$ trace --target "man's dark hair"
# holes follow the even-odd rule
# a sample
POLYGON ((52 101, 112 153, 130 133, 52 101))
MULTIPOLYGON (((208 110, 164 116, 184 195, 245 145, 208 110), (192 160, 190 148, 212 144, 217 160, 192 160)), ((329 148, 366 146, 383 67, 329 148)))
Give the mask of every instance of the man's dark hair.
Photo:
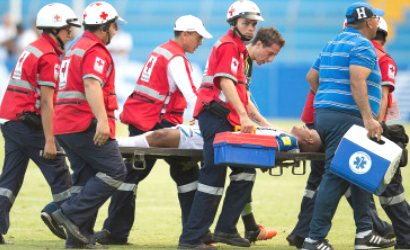
POLYGON ((179 37, 182 33, 183 32, 185 31, 175 31, 174 29, 174 38, 175 38, 179 37))
POLYGON ((378 30, 374 39, 371 40, 386 41, 387 35, 388 34, 384 31, 380 30, 378 30))
POLYGON ((258 41, 262 41, 263 47, 269 47, 273 45, 271 44, 276 44, 282 48, 285 44, 285 40, 282 35, 276 28, 272 26, 273 27, 261 27, 257 32, 253 40, 252 41, 252 46, 254 46, 258 41))

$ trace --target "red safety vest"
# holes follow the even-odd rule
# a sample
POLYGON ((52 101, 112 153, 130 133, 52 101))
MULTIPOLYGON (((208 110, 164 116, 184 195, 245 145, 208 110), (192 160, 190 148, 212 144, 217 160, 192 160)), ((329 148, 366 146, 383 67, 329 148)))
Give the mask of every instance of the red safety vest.
POLYGON ((219 48, 222 44, 227 43, 231 43, 235 45, 238 49, 238 53, 239 57, 238 64, 239 62, 237 73, 233 76, 238 80, 235 83, 236 90, 243 105, 247 111, 248 97, 246 88, 245 61, 247 54, 246 50, 241 51, 235 39, 232 35, 232 30, 228 34, 220 38, 214 45, 210 56, 207 65, 203 79, 200 87, 198 93, 198 98, 195 107, 194 113, 194 117, 197 118, 200 113, 204 110, 203 102, 209 103, 214 100, 218 101, 228 107, 231 111, 227 118, 230 123, 234 126, 236 125, 240 125, 240 121, 239 116, 235 109, 231 103, 226 103, 222 102, 219 96, 222 90, 214 86, 214 75, 219 72, 215 72, 218 65, 218 53, 220 53, 219 48))
MULTIPOLYGON (((178 90, 173 93, 169 93, 169 85, 167 73, 168 64, 172 58, 179 56, 183 57, 187 65, 191 65, 185 56, 185 53, 178 43, 171 40, 166 43, 159 46, 150 54, 149 58, 145 64, 132 94, 127 99, 124 105, 123 111, 120 116, 121 122, 125 124, 130 124, 144 131, 149 131, 159 122, 164 119, 175 125, 183 123, 183 113, 187 106, 186 100, 182 93, 178 90)), ((187 68, 187 72, 191 72, 191 68, 187 68)), ((195 89, 191 82, 191 88, 195 89)))
POLYGON ((83 57, 89 50, 95 46, 100 46, 109 56, 110 60, 109 65, 111 65, 107 73, 107 79, 102 88, 105 107, 107 113, 110 130, 110 138, 115 139, 115 119, 114 112, 118 107, 115 91, 115 72, 114 63, 110 54, 102 42, 94 36, 83 35, 73 46, 67 53, 63 60, 60 75, 60 89, 57 96, 57 101, 53 118, 54 124, 53 130, 55 135, 82 132, 86 130, 95 116, 86 98, 85 94, 82 71, 83 65, 83 57))
MULTIPOLYGON (((386 53, 381 45, 374 41, 372 41, 373 46, 374 45, 376 52, 380 69, 382 73, 382 84, 384 82, 383 81, 387 81, 391 82, 395 85, 395 79, 394 79, 397 74, 397 67, 394 61, 388 53, 386 53), (388 68, 389 72, 386 74, 385 68, 381 67, 386 66, 385 63, 388 63, 387 66, 392 68, 388 68)), ((392 94, 394 87, 390 87, 390 91, 388 97, 388 108, 391 108, 393 99, 392 94)), ((384 116, 384 121, 388 120, 387 119, 387 115, 384 116)))
POLYGON ((0 109, 0 117, 8 120, 17 121, 16 113, 22 113, 24 109, 41 114, 40 93, 40 87, 38 83, 38 62, 41 57, 47 54, 53 54, 57 55, 51 43, 44 37, 40 37, 40 38, 28 45, 22 52, 19 57, 11 75, 0 109))
POLYGON ((302 114, 301 119, 305 124, 313 124, 314 122, 314 113, 315 111, 314 106, 314 102, 315 94, 310 90, 305 104, 304 109, 302 114))

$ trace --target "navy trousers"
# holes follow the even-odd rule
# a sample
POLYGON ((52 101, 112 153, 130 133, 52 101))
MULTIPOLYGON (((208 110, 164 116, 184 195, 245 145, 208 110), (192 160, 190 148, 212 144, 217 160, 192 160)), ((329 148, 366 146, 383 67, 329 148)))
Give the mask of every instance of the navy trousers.
MULTIPOLYGON (((136 196, 138 184, 148 176, 152 169, 156 161, 157 160, 146 160, 146 168, 143 170, 134 170, 131 164, 126 164, 128 172, 123 186, 118 189, 111 198, 108 214, 108 218, 105 220, 103 228, 110 231, 110 237, 117 239, 127 239, 132 228, 135 218, 136 196)), ((188 218, 196 189, 199 171, 197 164, 194 164, 190 167, 184 167, 178 162, 166 161, 170 166, 170 174, 177 185, 178 195, 181 211, 182 225, 186 222, 188 218)), ((152 130, 157 130, 174 126, 174 125, 163 119, 162 122, 157 124, 152 130)), ((139 129, 131 125, 129 127, 130 136, 140 135, 146 132, 139 129)), ((141 167, 141 163, 135 163, 135 167, 141 167)))
MULTIPOLYGON (((124 181, 126 174, 126 170, 122 156, 115 140, 110 139, 102 146, 95 145, 93 140, 96 130, 86 132, 67 134, 56 136, 67 155, 70 161, 73 173, 73 194, 70 199, 63 203, 61 206, 63 213, 77 225, 78 225, 81 233, 88 238, 90 243, 94 243, 93 237, 94 233, 93 229, 97 215, 99 209, 124 181)), ((66 245, 76 245, 68 240, 66 245)))
MULTIPOLYGON (((214 160, 214 152, 213 143, 216 133, 222 132, 233 131, 233 127, 226 119, 220 120, 213 116, 212 114, 205 110, 198 117, 199 124, 204 140, 204 147, 203 151, 204 157, 204 164, 200 170, 198 183, 198 187, 188 220, 184 226, 182 234, 178 242, 186 244, 194 244, 198 245, 203 242, 199 239, 206 234, 213 222, 224 190, 227 167, 215 165, 214 160)), ((231 167, 230 184, 227 189, 221 213, 215 228, 215 232, 234 233, 238 233, 236 225, 243 209, 250 198, 256 175, 256 169, 235 167, 231 167)))
POLYGON ((372 230, 372 223, 371 218, 368 212, 370 204, 370 200, 371 194, 355 185, 351 184, 347 181, 330 172, 329 168, 335 152, 344 134, 348 131, 351 126, 355 124, 363 126, 363 120, 358 116, 349 113, 341 112, 325 109, 318 109, 315 113, 315 126, 325 147, 325 174, 323 175, 319 190, 318 190, 311 223, 310 227, 310 231, 308 235, 311 238, 320 240, 325 238, 330 230, 331 226, 331 222, 341 197, 344 195, 349 187, 351 191, 352 205, 356 227, 356 233, 371 230, 372 230))
MULTIPOLYGON (((32 131, 20 121, 10 121, 0 126, 5 140, 5 156, 3 170, 0 179, 0 234, 6 234, 10 226, 9 213, 14 202, 22 186, 29 160, 31 159, 40 169, 51 189, 53 197, 53 201, 58 205, 70 197, 71 180, 69 170, 66 164, 64 157, 56 157, 53 159, 46 159, 40 156, 39 152, 44 149, 45 143, 44 130, 32 131)), ((55 148, 61 149, 57 142, 55 148)))

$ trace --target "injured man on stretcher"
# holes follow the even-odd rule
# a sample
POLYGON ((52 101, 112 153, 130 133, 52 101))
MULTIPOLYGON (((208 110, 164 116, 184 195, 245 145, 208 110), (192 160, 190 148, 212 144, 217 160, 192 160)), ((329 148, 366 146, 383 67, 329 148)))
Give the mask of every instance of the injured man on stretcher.
MULTIPOLYGON (((141 135, 129 137, 117 138, 118 146, 123 147, 142 147, 146 148, 153 147, 168 148, 191 149, 203 149, 203 138, 198 126, 178 125, 174 127, 162 129, 154 131, 147 132, 141 135)), ((272 136, 276 137, 278 147, 277 150, 281 152, 323 152, 323 146, 316 130, 309 130, 306 126, 298 127, 294 126, 290 133, 279 129, 268 127, 260 127, 256 128, 256 134, 272 136)))

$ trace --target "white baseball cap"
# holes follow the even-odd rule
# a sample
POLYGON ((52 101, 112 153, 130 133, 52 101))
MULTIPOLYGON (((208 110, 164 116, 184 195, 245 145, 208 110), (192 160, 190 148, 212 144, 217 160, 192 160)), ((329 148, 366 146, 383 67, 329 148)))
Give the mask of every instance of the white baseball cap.
POLYGON ((187 16, 182 16, 178 18, 175 24, 174 30, 176 31, 195 32, 196 32, 204 38, 209 39, 213 37, 209 32, 207 32, 201 20, 198 18, 194 16, 190 15, 185 15, 187 16))

